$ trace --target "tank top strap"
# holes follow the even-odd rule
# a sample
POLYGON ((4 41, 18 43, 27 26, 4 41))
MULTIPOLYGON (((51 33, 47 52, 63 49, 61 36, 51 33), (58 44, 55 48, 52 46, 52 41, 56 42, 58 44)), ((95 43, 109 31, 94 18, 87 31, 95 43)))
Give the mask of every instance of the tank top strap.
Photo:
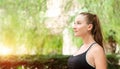
POLYGON ((95 44, 97 43, 95 42, 91 44, 89 48, 88 48, 86 52, 95 44))

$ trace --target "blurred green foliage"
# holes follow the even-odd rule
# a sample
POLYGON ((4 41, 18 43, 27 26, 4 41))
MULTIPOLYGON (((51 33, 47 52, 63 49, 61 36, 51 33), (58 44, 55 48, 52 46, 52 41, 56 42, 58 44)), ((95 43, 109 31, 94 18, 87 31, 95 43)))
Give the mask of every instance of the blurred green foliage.
MULTIPOLYGON (((36 69, 34 68, 43 69, 68 69, 67 63, 68 59, 70 56, 64 55, 26 55, 18 56, 10 55, 8 56, 0 56, 0 68, 3 69, 11 69, 9 68, 16 69, 36 69)), ((108 63, 107 61, 108 65, 108 69, 120 69, 119 67, 120 65, 118 65, 118 60, 120 59, 120 55, 116 54, 109 54, 107 55, 108 61, 107 59, 108 63)))
POLYGON ((1 35, 0 38, 0 42, 2 42, 6 46, 10 46, 15 51, 14 54, 20 47, 25 46, 26 49, 27 47, 27 54, 31 54, 32 51, 33 53, 34 54, 47 54, 52 53, 56 54, 61 54, 62 42, 62 38, 61 34, 59 35, 55 35, 51 34, 51 32, 46 28, 45 23, 46 17, 45 15, 47 7, 47 0, 0 0, 0 31, 1 35))
MULTIPOLYGON (((7 47, 7 45, 11 46, 16 52, 19 47, 24 46, 27 48, 28 52, 29 53, 33 51, 38 54, 61 54, 62 52, 62 34, 51 34, 50 30, 46 28, 45 24, 45 20, 47 19, 45 15, 47 8, 47 0, 0 0, 0 34, 1 32, 0 38, 0 42, 4 43, 7 47)), ((102 27, 104 38, 104 39, 107 43, 109 35, 110 36, 113 35, 118 44, 120 44, 120 36, 119 38, 120 32, 119 34, 120 27, 119 29, 120 23, 120 11, 120 0, 76 0, 80 3, 77 4, 82 7, 77 9, 79 10, 83 10, 85 9, 86 11, 94 13, 98 15, 100 19, 102 27), (111 33, 110 30, 111 30, 115 32, 115 36, 114 34, 110 34, 111 33)), ((70 9, 75 7, 75 2, 72 0, 67 0, 65 4, 63 11, 65 13, 67 13, 72 10, 70 9)), ((77 38, 73 38, 73 40, 75 43, 76 44, 80 46, 80 45, 82 42, 81 40, 77 38)), ((70 16, 68 21, 66 22, 70 25, 73 21, 74 22, 75 15, 74 16, 70 16)), ((72 33, 71 37, 73 37, 73 32, 71 27, 68 27, 71 33, 72 33)), ((78 11, 78 12, 74 14, 76 14, 80 12, 78 11)))

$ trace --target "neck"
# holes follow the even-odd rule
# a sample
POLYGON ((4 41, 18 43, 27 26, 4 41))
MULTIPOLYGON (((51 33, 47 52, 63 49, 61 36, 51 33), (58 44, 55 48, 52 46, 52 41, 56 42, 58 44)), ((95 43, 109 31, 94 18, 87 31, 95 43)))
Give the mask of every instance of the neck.
POLYGON ((92 35, 86 35, 82 37, 83 43, 86 47, 87 46, 95 42, 95 41, 92 35))

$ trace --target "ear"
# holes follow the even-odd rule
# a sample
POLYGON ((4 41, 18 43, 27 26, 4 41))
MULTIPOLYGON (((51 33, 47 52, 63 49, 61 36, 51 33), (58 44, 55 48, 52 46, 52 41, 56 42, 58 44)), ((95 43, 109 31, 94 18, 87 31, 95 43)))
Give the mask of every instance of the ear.
POLYGON ((92 30, 93 26, 93 24, 88 24, 88 31, 92 30))

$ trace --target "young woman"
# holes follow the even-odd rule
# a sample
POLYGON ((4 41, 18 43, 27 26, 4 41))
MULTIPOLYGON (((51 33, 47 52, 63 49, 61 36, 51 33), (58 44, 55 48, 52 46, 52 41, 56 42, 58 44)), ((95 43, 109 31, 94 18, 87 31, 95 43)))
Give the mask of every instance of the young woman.
POLYGON ((107 69, 107 65, 106 58, 103 47, 103 42, 102 44, 103 38, 101 31, 100 23, 98 18, 97 15, 91 13, 85 12, 83 12, 79 14, 75 19, 74 28, 73 26, 74 31, 74 35, 77 37, 79 37, 83 40, 83 44, 78 51, 73 54, 68 60, 68 65, 69 69, 107 69))

